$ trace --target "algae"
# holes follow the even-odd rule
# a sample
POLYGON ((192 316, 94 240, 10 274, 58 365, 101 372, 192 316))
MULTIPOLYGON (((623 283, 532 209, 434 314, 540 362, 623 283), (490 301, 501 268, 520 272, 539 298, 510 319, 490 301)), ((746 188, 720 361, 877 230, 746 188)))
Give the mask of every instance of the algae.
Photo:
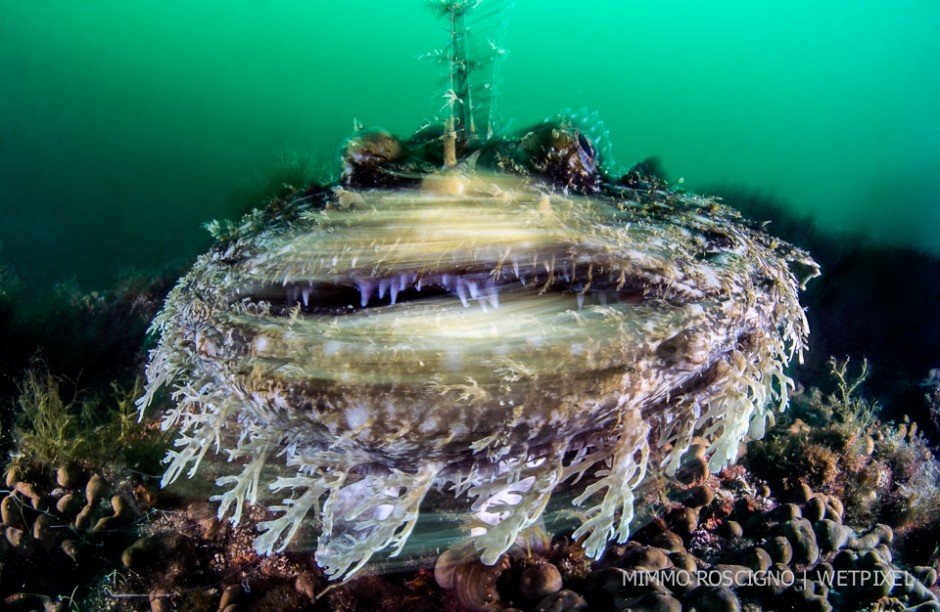
POLYGON ((153 473, 159 469, 160 460, 168 444, 167 436, 148 424, 139 421, 135 401, 142 392, 143 380, 138 376, 129 385, 112 380, 110 394, 82 394, 73 382, 50 373, 43 362, 36 360, 20 381, 12 436, 16 445, 11 464, 32 470, 53 470, 59 465, 72 463, 86 467, 108 467, 110 471, 130 468, 153 473))
POLYGON ((910 551, 914 562, 926 563, 934 553, 917 544, 918 539, 931 539, 940 519, 940 463, 915 420, 885 421, 882 406, 862 394, 863 385, 870 375, 867 359, 853 369, 849 359, 830 361, 831 391, 827 393, 816 387, 798 390, 791 398, 792 411, 764 439, 751 442, 744 462, 754 474, 770 483, 771 487, 795 495, 803 485, 841 498, 846 524, 863 525, 883 523, 893 528, 900 539, 899 549, 910 551))

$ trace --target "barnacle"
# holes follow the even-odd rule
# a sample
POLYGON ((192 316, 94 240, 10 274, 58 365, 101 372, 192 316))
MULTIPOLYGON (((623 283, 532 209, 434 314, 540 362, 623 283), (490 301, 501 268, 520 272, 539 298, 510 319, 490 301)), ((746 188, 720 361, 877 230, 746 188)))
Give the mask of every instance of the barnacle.
MULTIPOLYGON (((610 539, 627 539, 636 490, 656 450, 667 473, 674 473, 695 435, 711 440, 710 468, 715 471, 733 460, 745 434, 761 435, 774 407, 783 409, 791 383, 784 368, 803 349, 808 329, 798 298, 799 284, 819 271, 808 255, 744 223, 736 213, 711 199, 668 191, 632 191, 609 180, 598 166, 588 196, 515 169, 509 174, 458 166, 442 176, 460 190, 431 188, 433 181, 386 190, 315 190, 248 215, 181 279, 153 326, 162 336, 150 359, 144 409, 161 386, 170 389, 175 404, 163 417, 163 427, 178 431, 163 484, 195 471, 210 448, 223 449, 242 471, 221 477, 220 514, 239 520, 245 503, 256 503, 262 487, 286 493, 274 519, 261 524, 255 547, 264 554, 284 548, 306 519, 319 524, 317 559, 334 578, 354 574, 379 550, 400 551, 417 522, 425 496, 433 489, 469 498, 465 518, 482 562, 492 565, 542 513, 559 486, 577 487, 583 522, 574 535, 595 559, 610 539), (293 472, 272 479, 263 468, 272 461, 293 472)), ((512 142, 493 143, 504 151, 512 142)))

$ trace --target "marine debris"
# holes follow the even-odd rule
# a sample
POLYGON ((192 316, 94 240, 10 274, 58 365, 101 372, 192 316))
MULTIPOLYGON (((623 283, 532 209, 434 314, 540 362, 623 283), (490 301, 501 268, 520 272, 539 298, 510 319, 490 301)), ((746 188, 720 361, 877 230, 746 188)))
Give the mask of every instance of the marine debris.
MULTIPOLYGON (((266 488, 286 497, 260 526, 255 548, 264 555, 283 550, 307 521, 320 528, 316 559, 332 578, 352 576, 377 552, 400 552, 420 517, 422 502, 432 489, 466 501, 461 513, 483 564, 496 565, 521 531, 537 522, 557 489, 573 488, 581 525, 572 535, 591 558, 600 558, 609 540, 624 542, 630 533, 635 491, 653 463, 675 475, 696 435, 707 440, 707 468, 714 472, 734 461, 745 435, 760 437, 793 386, 785 367, 804 349, 808 330, 797 291, 819 268, 805 252, 768 235, 713 199, 669 189, 654 177, 609 174, 588 134, 568 120, 545 123, 514 135, 472 135, 470 116, 447 112, 443 130, 422 129, 406 141, 380 130, 361 130, 348 141, 340 185, 309 188, 246 215, 238 224, 212 226, 218 241, 176 285, 153 325, 161 340, 150 356, 142 411, 166 388, 174 403, 162 416, 162 428, 178 432, 162 484, 197 474, 206 453, 223 451, 234 465, 218 482, 219 514, 238 522, 266 488)), ((476 2, 443 2, 455 24, 476 2)), ((474 108, 458 86, 453 102, 474 108)))

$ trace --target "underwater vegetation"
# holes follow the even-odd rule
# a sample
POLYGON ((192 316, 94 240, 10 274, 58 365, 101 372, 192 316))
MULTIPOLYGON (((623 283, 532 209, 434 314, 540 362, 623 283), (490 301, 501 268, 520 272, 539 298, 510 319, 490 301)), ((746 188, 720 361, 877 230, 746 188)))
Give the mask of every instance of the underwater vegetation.
POLYGON ((14 399, 18 393, 14 383, 30 366, 34 357, 40 357, 50 371, 57 375, 75 379, 81 388, 106 391, 114 379, 129 383, 139 372, 143 357, 141 350, 149 324, 173 282, 172 272, 129 272, 107 290, 90 290, 82 287, 73 279, 62 280, 49 287, 36 287, 21 283, 16 290, 15 297, 8 302, 0 301, 0 316, 5 324, 0 329, 0 339, 5 349, 0 358, 4 371, 15 377, 0 381, 1 394, 14 399))
POLYGON ((163 484, 196 474, 208 452, 226 451, 233 473, 220 477, 219 514, 238 522, 263 488, 290 495, 270 508, 277 517, 261 522, 255 548, 265 555, 285 548, 309 519, 320 527, 316 558, 333 578, 354 575, 377 552, 400 552, 419 519, 423 500, 433 489, 469 499, 461 513, 483 563, 493 565, 541 515, 558 488, 578 482, 574 505, 582 523, 573 535, 592 558, 600 557, 608 541, 628 539, 635 495, 653 461, 674 475, 695 436, 707 438, 710 470, 732 463, 746 434, 760 437, 794 386, 784 369, 803 350, 808 330, 797 290, 819 270, 808 254, 761 231, 715 200, 666 188, 655 175, 609 173, 591 137, 567 116, 512 134, 497 134, 486 127, 465 48, 467 15, 477 2, 441 2, 453 39, 446 53, 450 79, 443 121, 402 140, 382 130, 360 130, 346 143, 340 185, 310 187, 246 215, 239 223, 210 226, 219 241, 175 287, 153 325, 161 340, 150 356, 143 410, 165 389, 173 401, 162 417, 162 428, 178 432, 163 484))
POLYGON ((38 360, 55 379, 71 381, 72 386, 91 395, 109 395, 115 381, 125 387, 133 385, 146 358, 144 348, 148 326, 173 282, 172 275, 158 272, 137 273, 126 275, 107 290, 90 290, 82 288, 73 280, 63 280, 50 287, 36 286, 23 282, 17 283, 9 301, 0 300, 0 372, 0 423, 4 442, 9 442, 21 390, 19 385, 38 360))
POLYGON ((104 573, 119 565, 121 552, 136 538, 136 526, 156 498, 148 492, 149 474, 157 470, 168 445, 167 436, 151 425, 138 422, 135 401, 143 389, 141 379, 126 387, 114 381, 108 394, 76 393, 69 382, 52 375, 41 362, 35 362, 22 378, 11 435, 14 449, 5 470, 5 482, 0 503, 0 599, 7 610, 49 610, 86 609, 81 603, 95 592, 94 585, 104 573))
POLYGON ((60 610, 101 609, 84 605, 103 575, 121 565, 120 554, 137 536, 136 524, 152 505, 155 498, 148 490, 169 442, 153 424, 140 423, 134 402, 142 391, 142 369, 146 328, 168 289, 167 276, 131 274, 105 291, 87 291, 67 280, 47 289, 20 282, 10 268, 4 268, 7 289, 0 299, 0 369, 0 403, 6 479, 2 490, 0 547, 0 608, 60 610))
POLYGON ((20 383, 20 393, 17 399, 17 411, 12 433, 15 449, 12 465, 25 470, 51 470, 60 465, 71 464, 116 469, 132 468, 152 473, 158 466, 165 447, 163 436, 145 428, 139 421, 135 402, 142 392, 144 382, 139 378, 126 388, 114 380, 108 395, 89 394, 82 396, 73 391, 71 398, 64 397, 68 383, 50 373, 42 363, 36 363, 25 374, 20 383))
POLYGON ((864 397, 860 389, 869 374, 866 360, 853 369, 849 359, 839 361, 832 359, 830 365, 834 388, 828 394, 816 388, 794 395, 790 410, 782 423, 763 440, 752 442, 745 462, 756 476, 764 479, 783 493, 805 486, 839 497, 844 510, 843 515, 847 523, 865 525, 883 523, 893 528, 899 541, 894 545, 910 562, 925 565, 937 562, 936 536, 940 519, 940 463, 916 421, 884 422, 880 406, 864 397))

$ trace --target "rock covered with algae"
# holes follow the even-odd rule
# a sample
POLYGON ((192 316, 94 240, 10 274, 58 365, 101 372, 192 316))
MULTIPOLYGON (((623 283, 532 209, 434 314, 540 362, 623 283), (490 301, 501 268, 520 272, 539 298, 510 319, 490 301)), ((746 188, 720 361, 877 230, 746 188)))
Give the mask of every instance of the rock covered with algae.
POLYGON ((667 190, 652 180, 607 175, 587 134, 564 122, 457 151, 466 162, 445 171, 432 169, 425 135, 401 143, 383 132, 363 132, 347 146, 342 187, 317 188, 252 213, 228 229, 173 290, 153 326, 162 336, 150 359, 145 408, 159 388, 169 388, 175 404, 163 417, 162 427, 179 431, 163 482, 195 474, 205 453, 224 451, 233 463, 232 474, 219 479, 219 514, 238 519, 264 486, 285 495, 274 519, 263 523, 255 547, 264 554, 284 548, 305 520, 320 526, 316 559, 333 578, 355 574, 378 550, 400 551, 416 523, 423 499, 432 488, 466 499, 465 520, 483 562, 492 564, 513 544, 518 533, 538 520, 556 488, 573 485, 582 522, 575 534, 591 557, 598 558, 609 540, 627 540, 636 489, 654 454, 668 474, 674 473, 695 435, 709 439, 712 471, 732 462, 745 435, 761 436, 774 409, 784 409, 792 382, 783 370, 804 347, 808 329, 797 291, 819 269, 807 254, 744 222, 736 212, 706 197, 667 190), (268 462, 293 472, 266 481, 268 462))

